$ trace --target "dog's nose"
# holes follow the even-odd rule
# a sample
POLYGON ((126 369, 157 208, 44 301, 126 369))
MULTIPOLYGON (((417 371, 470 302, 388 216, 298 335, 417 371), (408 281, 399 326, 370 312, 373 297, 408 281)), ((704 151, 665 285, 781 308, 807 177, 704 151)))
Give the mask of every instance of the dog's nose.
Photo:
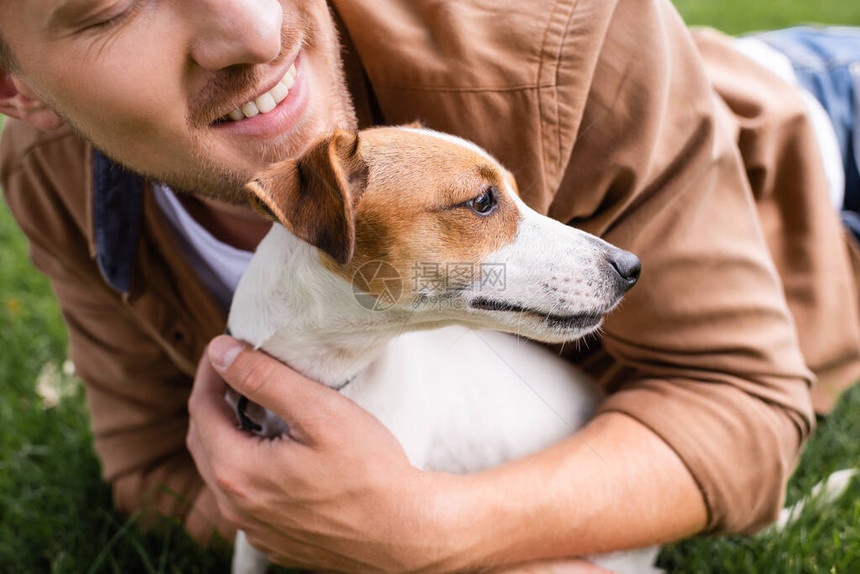
POLYGON ((641 263, 638 257, 632 253, 619 249, 611 253, 607 259, 610 264, 615 270, 626 285, 628 289, 634 286, 638 280, 641 272, 641 263))

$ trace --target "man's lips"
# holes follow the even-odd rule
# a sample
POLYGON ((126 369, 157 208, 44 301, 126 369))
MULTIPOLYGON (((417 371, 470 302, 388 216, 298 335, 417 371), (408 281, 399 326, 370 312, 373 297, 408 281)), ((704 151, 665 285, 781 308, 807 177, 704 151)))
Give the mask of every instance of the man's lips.
MULTIPOLYGON (((291 75, 293 83, 298 70, 301 53, 297 52, 290 56, 284 56, 275 63, 277 67, 263 76, 259 67, 254 70, 236 71, 231 79, 228 74, 213 86, 213 90, 222 92, 219 104, 212 103, 209 107, 210 113, 213 108, 220 108, 220 115, 214 118, 210 115, 209 125, 231 120, 230 114, 249 103, 253 103, 263 95, 270 92, 280 83, 285 82, 286 75, 291 75), (243 84, 247 86, 244 94, 240 96, 227 96, 223 95, 234 92, 235 88, 243 84)), ((288 84, 291 79, 286 79, 288 84)), ((215 98, 215 93, 210 96, 215 98)))
POLYGON ((289 95, 289 91, 293 88, 297 74, 297 69, 292 63, 286 73, 271 87, 260 94, 232 111, 216 121, 240 121, 254 117, 261 114, 269 113, 289 95))
POLYGON ((275 135, 286 131, 296 124, 306 109, 309 99, 309 85, 299 57, 294 62, 281 77, 277 77, 266 90, 261 91, 254 99, 247 102, 239 109, 235 109, 229 114, 218 119, 209 126, 214 129, 239 135, 275 135), (240 112, 243 117, 238 120, 240 112))

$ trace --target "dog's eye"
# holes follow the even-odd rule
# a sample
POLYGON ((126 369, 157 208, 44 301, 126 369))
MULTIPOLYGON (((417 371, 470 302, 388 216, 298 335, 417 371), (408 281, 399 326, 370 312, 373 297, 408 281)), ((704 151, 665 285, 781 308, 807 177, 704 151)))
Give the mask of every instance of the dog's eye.
POLYGON ((486 188, 482 194, 477 197, 466 202, 466 206, 470 208, 475 213, 481 216, 486 216, 494 212, 498 205, 498 198, 496 189, 491 186, 486 188))

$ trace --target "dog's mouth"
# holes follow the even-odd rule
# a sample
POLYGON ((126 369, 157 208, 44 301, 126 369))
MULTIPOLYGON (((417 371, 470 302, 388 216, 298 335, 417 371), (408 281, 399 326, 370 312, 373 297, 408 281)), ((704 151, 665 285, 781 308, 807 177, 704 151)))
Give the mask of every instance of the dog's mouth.
POLYGON ((507 312, 526 315, 541 321, 549 327, 566 330, 579 329, 591 329, 599 325, 603 317, 602 313, 590 312, 568 315, 553 314, 520 306, 512 303, 483 298, 478 298, 469 302, 469 307, 481 310, 507 312))

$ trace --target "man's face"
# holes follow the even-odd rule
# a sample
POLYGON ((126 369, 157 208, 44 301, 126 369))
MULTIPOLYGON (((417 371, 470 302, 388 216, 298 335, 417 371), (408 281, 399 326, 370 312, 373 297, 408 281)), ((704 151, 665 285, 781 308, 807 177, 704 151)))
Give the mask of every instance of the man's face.
MULTIPOLYGON (((343 79, 334 24, 324 0, 25 0, 0 2, 0 26, 21 71, 16 73, 66 122, 113 159, 141 173, 180 189, 234 202, 242 201, 241 186, 256 172, 275 160, 297 155, 320 134, 354 124, 354 115, 343 79), (279 99, 291 79, 284 78, 293 64, 298 74, 286 97, 271 111, 237 121, 228 116, 281 83, 274 95, 279 99)), ((245 111, 254 115, 254 107, 245 106, 245 111)), ((272 104, 261 101, 264 111, 272 104)))

